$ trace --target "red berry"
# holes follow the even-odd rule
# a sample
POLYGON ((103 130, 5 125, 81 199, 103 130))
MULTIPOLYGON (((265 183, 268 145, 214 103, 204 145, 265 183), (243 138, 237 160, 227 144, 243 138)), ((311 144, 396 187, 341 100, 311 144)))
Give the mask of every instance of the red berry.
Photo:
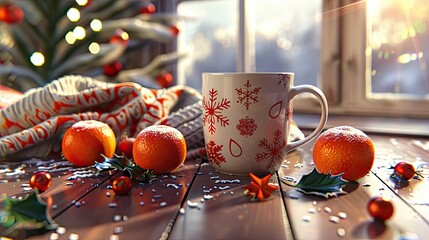
POLYGON ((167 72, 164 72, 156 76, 156 81, 161 87, 166 88, 172 86, 173 82, 173 75, 171 73, 167 72))
POLYGON ((112 77, 117 76, 120 71, 122 70, 122 66, 121 62, 117 61, 111 63, 110 64, 104 65, 103 69, 106 76, 112 77))
POLYGON ((50 173, 41 171, 42 172, 37 172, 33 174, 30 180, 30 187, 34 189, 35 188, 37 188, 39 192, 43 192, 47 190, 50 186, 52 182, 52 177, 50 173))
POLYGON ((412 178, 413 178, 416 173, 415 169, 413 165, 406 162, 400 162, 395 166, 394 170, 394 174, 400 178, 404 180, 408 180, 412 178))
POLYGON ((119 153, 123 153, 128 159, 133 158, 133 147, 135 140, 135 138, 131 138, 125 137, 125 138, 120 140, 118 144, 118 147, 119 153))
POLYGON ((156 12, 156 8, 154 4, 152 3, 148 3, 148 4, 144 6, 140 9, 140 13, 145 14, 152 14, 156 12))
POLYGON ((175 25, 171 25, 170 27, 169 25, 170 32, 175 36, 177 36, 180 31, 180 29, 175 25))
POLYGON ((392 202, 384 197, 380 196, 375 196, 377 197, 372 197, 368 203, 367 207, 368 211, 372 217, 376 220, 380 220, 383 221, 388 220, 393 214, 394 210, 392 202))
POLYGON ((114 180, 112 186, 115 193, 115 194, 122 195, 126 195, 130 191, 132 187, 132 184, 131 179, 125 176, 121 176, 115 179, 114 180))
POLYGON ((24 13, 22 9, 17 5, 13 3, 7 3, 1 6, 0 7, 0 21, 2 21, 11 24, 15 24, 21 22, 24 17, 24 13))

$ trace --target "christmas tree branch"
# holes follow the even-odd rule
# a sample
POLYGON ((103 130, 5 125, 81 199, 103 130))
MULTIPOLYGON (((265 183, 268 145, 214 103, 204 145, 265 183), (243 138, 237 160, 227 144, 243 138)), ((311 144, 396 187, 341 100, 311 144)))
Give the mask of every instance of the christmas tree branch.
MULTIPOLYGON (((25 9, 31 9, 31 13, 34 14, 38 14, 33 11, 37 9, 39 14, 40 12, 40 20, 41 19, 47 19, 49 16, 49 10, 45 2, 43 1, 38 1, 37 3, 34 1, 20 1, 19 4, 25 9)), ((39 18, 39 17, 35 17, 34 20, 38 18, 39 18)), ((26 11, 29 12, 30 10, 26 11)))
POLYGON ((14 75, 18 76, 19 81, 26 81, 31 80, 31 82, 36 84, 38 86, 42 86, 46 83, 45 82, 37 73, 32 71, 27 68, 14 65, 15 66, 11 66, 5 67, 0 68, 0 76, 3 76, 14 75))
POLYGON ((104 1, 93 1, 90 5, 86 7, 84 15, 85 14, 91 14, 97 12, 99 12, 111 6, 116 0, 106 0, 104 1))
MULTIPOLYGON (((89 46, 89 44, 97 39, 97 34, 100 34, 98 33, 88 32, 87 36, 83 39, 77 42, 72 45, 65 45, 67 46, 65 50, 60 52, 57 52, 55 57, 56 61, 54 62, 57 63, 53 65, 53 68, 56 68, 64 62, 71 58, 74 54, 78 54, 80 49, 81 50, 83 46, 89 46)), ((64 36, 61 37, 56 40, 56 44, 58 44, 57 40, 62 41, 64 41, 64 36)))
POLYGON ((73 58, 68 59, 62 63, 53 71, 52 76, 53 78, 57 78, 62 76, 68 73, 68 71, 79 68, 80 69, 90 68, 96 66, 101 66, 104 64, 111 62, 116 59, 120 57, 125 50, 126 46, 119 44, 100 44, 100 52, 97 54, 85 53, 87 54, 81 54, 73 58))
POLYGON ((155 23, 151 23, 135 18, 125 18, 112 21, 106 21, 103 25, 103 31, 110 32, 114 31, 119 28, 127 32, 131 37, 135 37, 139 39, 150 39, 165 42, 169 41, 173 36, 169 28, 161 24, 155 23))
MULTIPOLYGON (((29 21, 28 18, 24 18, 24 21, 22 22, 20 27, 22 27, 24 31, 28 34, 32 34, 30 35, 35 37, 33 39, 33 41, 37 39, 34 39, 35 38, 37 38, 38 42, 40 43, 40 42, 45 43, 50 41, 48 36, 42 31, 40 30, 40 26, 36 26, 32 24, 33 23, 29 21)), ((43 44, 39 44, 41 45, 43 44)))
POLYGON ((13 64, 19 64, 21 65, 26 64, 26 59, 22 57, 22 56, 17 53, 16 48, 11 48, 4 44, 0 43, 0 51, 2 52, 6 52, 11 56, 13 60, 13 64))
MULTIPOLYGON (((170 64, 185 56, 184 54, 180 54, 180 55, 175 52, 171 53, 158 56, 151 61, 146 67, 142 68, 125 70, 121 71, 117 77, 118 81, 123 82, 133 82, 135 77, 143 78, 147 75, 154 76, 159 73, 159 71, 169 64, 170 64)), ((95 77, 99 80, 106 81, 107 77, 103 75, 95 77)))
POLYGON ((35 71, 37 71, 36 67, 31 63, 29 56, 30 56, 32 52, 29 47, 31 44, 26 36, 22 31, 20 28, 13 28, 12 31, 12 35, 14 39, 14 46, 25 60, 25 65, 35 71))

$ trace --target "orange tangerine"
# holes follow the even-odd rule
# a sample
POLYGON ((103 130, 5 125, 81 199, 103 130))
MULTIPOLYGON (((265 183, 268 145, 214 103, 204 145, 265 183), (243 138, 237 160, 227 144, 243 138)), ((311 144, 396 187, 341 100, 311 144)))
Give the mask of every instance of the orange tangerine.
POLYGON ((83 120, 85 121, 80 121, 72 125, 66 132, 62 141, 62 148, 63 156, 70 162, 77 166, 87 166, 95 164, 95 162, 101 162, 105 159, 100 155, 102 154, 109 158, 113 157, 116 146, 116 139, 113 130, 106 124, 102 122, 94 120, 83 120))
POLYGON ((162 174, 169 173, 178 168, 185 161, 186 155, 186 142, 181 132, 175 128, 163 125, 153 125, 144 129, 137 135, 133 147, 133 159, 137 165, 144 169, 148 169, 153 170, 154 174, 162 174))
POLYGON ((365 133, 358 129, 348 126, 339 126, 327 130, 318 137, 314 145, 313 152, 313 161, 318 171, 325 174, 329 173, 333 175, 343 174, 342 178, 349 181, 354 181, 368 174, 372 167, 375 156, 375 149, 372 141, 365 133))

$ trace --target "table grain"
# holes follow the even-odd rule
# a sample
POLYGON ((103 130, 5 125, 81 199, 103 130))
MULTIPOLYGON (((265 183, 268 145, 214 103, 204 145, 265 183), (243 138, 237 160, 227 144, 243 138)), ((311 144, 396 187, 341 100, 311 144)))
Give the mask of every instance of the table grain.
POLYGON ((57 164, 57 171, 52 172, 53 184, 47 191, 41 194, 42 199, 47 202, 49 213, 60 227, 58 230, 30 236, 21 233, 16 238, 37 239, 70 239, 74 238, 83 239, 401 239, 426 239, 429 235, 429 167, 422 167, 422 179, 411 179, 406 186, 399 187, 390 178, 395 162, 402 161, 423 165, 429 162, 428 139, 422 138, 385 136, 374 134, 370 136, 375 145, 376 159, 371 172, 357 181, 347 183, 344 189, 347 193, 334 197, 326 198, 302 193, 295 188, 280 182, 284 176, 299 178, 308 173, 314 168, 312 161, 312 142, 288 154, 283 165, 270 180, 273 184, 277 184, 281 187, 263 202, 253 201, 247 196, 243 196, 243 187, 251 182, 248 176, 236 176, 218 172, 202 159, 187 160, 185 164, 171 174, 159 175, 149 183, 133 182, 133 187, 128 195, 115 195, 111 188, 112 180, 124 173, 119 171, 109 171, 97 176, 70 178, 76 172, 67 168, 61 169, 61 160, 42 160, 34 159, 20 163, 0 163, 0 192, 3 197, 21 197, 28 191, 28 180, 36 169, 50 169, 50 166, 57 164), (367 212, 366 206, 370 198, 377 195, 383 195, 391 198, 395 209, 393 217, 384 223, 374 221, 367 212))

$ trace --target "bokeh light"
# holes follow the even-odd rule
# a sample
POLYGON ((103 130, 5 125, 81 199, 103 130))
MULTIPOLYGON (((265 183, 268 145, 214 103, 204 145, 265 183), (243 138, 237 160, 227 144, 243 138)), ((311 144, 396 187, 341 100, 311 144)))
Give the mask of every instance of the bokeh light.
POLYGON ((33 65, 37 66, 41 66, 45 63, 45 59, 44 55, 40 52, 35 52, 30 56, 30 60, 33 65))
POLYGON ((98 19, 94 19, 90 22, 90 26, 91 28, 94 32, 98 32, 101 31, 102 27, 102 22, 98 19))
POLYGON ((74 34, 77 40, 81 40, 85 38, 86 37, 86 33, 85 29, 81 26, 76 26, 73 31, 74 34))
POLYGON ((87 0, 76 0, 76 3, 80 6, 86 6, 87 5, 89 1, 87 0))
POLYGON ((90 53, 94 54, 94 55, 99 53, 100 51, 100 46, 97 42, 93 42, 89 45, 88 49, 90 53))
POLYGON ((75 35, 72 31, 70 31, 65 35, 65 39, 67 43, 71 45, 75 43, 77 39, 75 35))
POLYGON ((74 8, 70 8, 67 12, 66 14, 68 18, 71 22, 76 22, 80 20, 80 11, 78 9, 74 8))

